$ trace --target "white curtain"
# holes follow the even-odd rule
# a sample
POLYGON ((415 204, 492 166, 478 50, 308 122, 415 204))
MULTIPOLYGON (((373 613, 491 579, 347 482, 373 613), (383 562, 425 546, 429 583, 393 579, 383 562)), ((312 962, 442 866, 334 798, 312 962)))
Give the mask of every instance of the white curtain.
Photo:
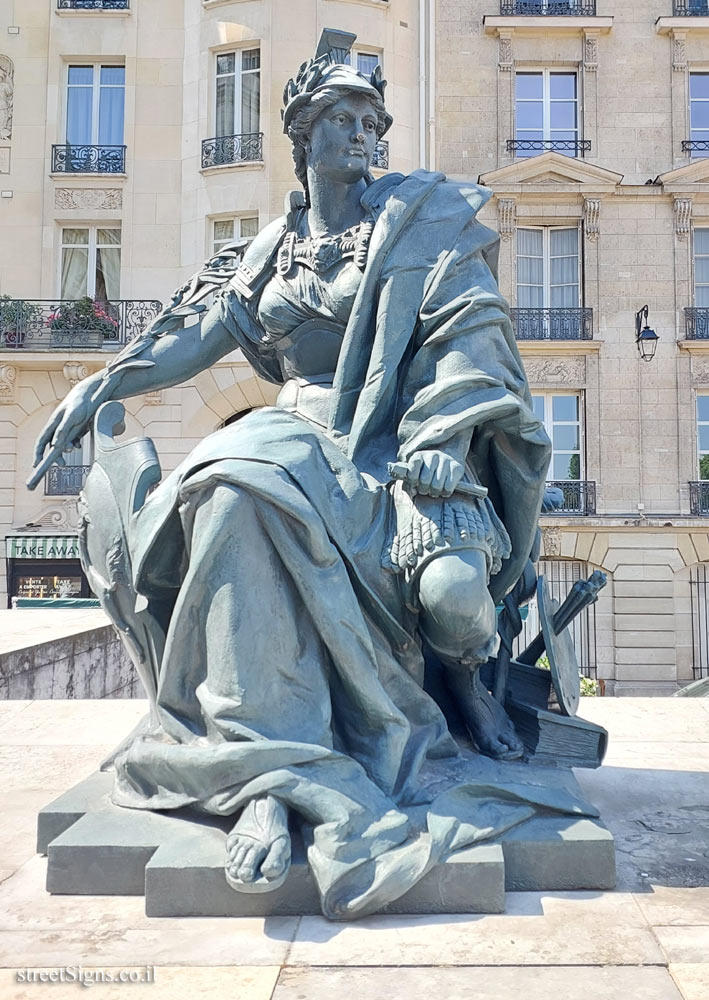
POLYGON ((543 231, 519 228, 517 232, 517 305, 521 308, 541 308, 545 305, 543 299, 544 291, 544 260, 543 231))
POLYGON ((64 229, 63 234, 61 289, 61 299, 77 299, 87 295, 88 264, 88 244, 89 232, 85 229, 64 229))
POLYGON ((578 233, 577 228, 550 230, 550 256, 549 260, 550 276, 550 298, 549 307, 554 308, 576 308, 579 304, 579 278, 578 233))
POLYGON ((102 145, 122 145, 124 136, 124 113, 125 69, 121 66, 102 66, 100 72, 99 125, 98 143, 102 145))
POLYGON ((121 233, 120 229, 99 229, 98 234, 96 261, 95 299, 102 300, 114 301, 120 298, 120 279, 121 251, 120 247, 121 233))

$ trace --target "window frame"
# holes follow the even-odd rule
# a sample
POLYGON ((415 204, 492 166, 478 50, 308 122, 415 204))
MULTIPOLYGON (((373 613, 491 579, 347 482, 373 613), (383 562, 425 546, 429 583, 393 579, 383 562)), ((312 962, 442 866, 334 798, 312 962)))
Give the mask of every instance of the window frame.
MULTIPOLYGON (((517 78, 521 76, 542 75, 542 141, 554 142, 551 126, 551 77, 555 75, 573 75, 575 82, 575 129, 553 129, 557 132, 561 131, 574 133, 577 147, 571 158, 578 158, 579 154, 578 144, 582 141, 583 108, 581 86, 581 74, 578 66, 554 66, 536 67, 514 66, 513 118, 513 135, 515 141, 525 139, 525 133, 538 132, 539 129, 526 128, 520 129, 518 125, 518 102, 539 104, 537 99, 527 98, 517 99, 517 78)), ((539 154, 528 150, 528 155, 524 155, 526 151, 517 150, 514 155, 516 159, 528 158, 539 154)), ((569 99, 565 98, 562 103, 568 103, 569 99)), ((561 103, 562 99, 553 99, 561 103)))
POLYGON ((212 110, 214 126, 213 132, 216 138, 222 138, 232 135, 256 134, 261 132, 262 112, 262 49, 260 40, 251 40, 241 45, 215 50, 213 56, 213 65, 214 97, 212 104, 212 110), (258 127, 255 133, 244 133, 242 116, 243 79, 244 74, 257 74, 259 78, 259 92, 258 127), (219 94, 219 79, 234 75, 234 111, 233 132, 219 135, 218 130, 219 112, 218 108, 219 94), (259 65, 257 69, 243 70, 243 54, 255 50, 259 51, 259 65), (219 73, 218 67, 220 58, 229 55, 235 55, 235 69, 233 74, 229 73, 219 73), (239 69, 236 67, 237 60, 239 69))
MULTIPOLYGON (((697 128, 693 127, 692 122, 692 104, 699 103, 705 104, 709 103, 709 96, 700 98, 692 98, 692 77, 697 76, 704 76, 709 78, 709 68, 688 69, 686 82, 687 92, 688 133, 690 142, 695 141, 705 141, 709 140, 709 125, 697 128)), ((691 159, 700 159, 709 157, 709 150, 690 150, 689 155, 691 159)))
MULTIPOLYGON (((698 257, 709 260, 709 252, 697 254, 696 245, 696 234, 698 230, 706 231, 709 235, 709 226, 692 226, 692 241, 691 245, 692 249, 691 263, 692 271, 692 301, 695 308, 709 308, 709 301, 707 306, 699 306, 697 300, 697 268, 696 266, 698 257)), ((709 300, 709 281, 699 283, 701 288, 707 288, 707 299, 709 300)))
POLYGON ((360 46, 355 46, 348 54, 347 64, 352 65, 352 58, 354 55, 354 64, 358 72, 362 72, 359 69, 359 56, 374 56, 383 71, 384 67, 383 58, 383 50, 374 47, 360 46))
POLYGON ((218 253, 217 242, 219 242, 220 248, 232 242, 242 239, 248 239, 250 243, 259 232, 259 215, 258 211, 249 212, 245 211, 241 213, 218 216, 212 216, 209 221, 208 234, 210 257, 218 253), (234 236, 230 239, 217 241, 215 237, 215 230, 217 223, 234 222, 234 236), (241 226, 242 222, 248 220, 256 220, 256 234, 253 236, 242 236, 241 231, 241 226), (238 222, 238 233, 236 231, 238 222))
MULTIPOLYGON (((544 399, 544 414, 541 419, 552 445, 549 467, 547 471, 546 482, 586 482, 586 470, 585 393, 580 389, 555 390, 531 390, 533 405, 536 398, 544 399), (554 459, 557 454, 575 455, 577 452, 579 456, 579 479, 557 479, 553 474, 554 459), (573 397, 578 400, 578 421, 553 420, 553 399, 560 396, 573 397), (554 445, 554 426, 578 426, 579 449, 556 449, 554 445)), ((535 408, 535 415, 539 416, 535 408)))
POLYGON ((709 473, 706 479, 702 478, 701 465, 703 457, 709 457, 709 449, 703 450, 700 445, 700 427, 705 426, 709 426, 709 419, 705 420, 700 420, 699 411, 699 398, 709 399, 709 391, 696 391, 695 396, 694 415, 695 413, 695 438, 696 442, 695 455, 695 466, 697 473, 697 480, 701 482, 709 482, 709 473))
POLYGON ((64 118, 62 133, 65 145, 84 146, 125 146, 126 74, 125 62, 107 62, 102 60, 97 62, 88 61, 84 62, 71 61, 66 63, 63 106, 64 118), (69 117, 69 95, 71 89, 78 89, 87 85, 71 84, 69 80, 71 68, 90 68, 94 72, 91 86, 92 96, 91 141, 86 143, 71 143, 68 137, 69 117), (101 87, 123 90, 123 98, 122 135, 118 143, 101 143, 99 140, 101 87), (123 86, 111 84, 101 85, 101 71, 105 68, 114 69, 119 68, 124 70, 123 86))
POLYGON ((108 222, 92 223, 76 220, 68 222, 59 223, 59 253, 57 287, 58 291, 58 299, 62 301, 75 301, 63 299, 62 290, 62 281, 64 249, 70 247, 88 247, 86 295, 95 300, 96 286, 96 266, 98 250, 105 247, 118 248, 120 252, 119 285, 119 293, 117 297, 107 301, 120 301, 120 289, 122 282, 123 258, 123 227, 121 222, 108 222), (89 244, 68 244, 64 242, 64 233, 66 229, 89 230, 89 244), (119 244, 98 244, 98 230, 118 229, 121 236, 119 244), (88 290, 93 286, 93 291, 88 290))
MULTIPOLYGON (((583 255, 583 244, 581 223, 574 225, 536 225, 532 224, 518 225, 515 231, 515 303, 518 308, 538 308, 542 309, 565 308, 584 308, 583 255), (551 306, 551 292, 552 286, 551 279, 551 231, 575 230, 577 234, 577 283, 578 293, 576 306, 560 307, 551 306), (539 307, 520 306, 519 299, 519 260, 521 255, 519 251, 519 233, 526 230, 543 232, 542 262, 543 272, 542 296, 543 304, 539 307)), ((524 286, 537 287, 525 282, 524 286)))

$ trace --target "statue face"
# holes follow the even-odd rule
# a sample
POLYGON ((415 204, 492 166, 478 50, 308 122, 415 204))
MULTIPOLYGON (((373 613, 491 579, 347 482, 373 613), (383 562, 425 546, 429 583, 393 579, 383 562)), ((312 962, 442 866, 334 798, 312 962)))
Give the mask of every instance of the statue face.
POLYGON ((347 183, 355 183, 362 179, 368 171, 377 141, 377 115, 369 99, 361 94, 350 93, 324 111, 314 122, 306 152, 308 166, 316 175, 347 183))

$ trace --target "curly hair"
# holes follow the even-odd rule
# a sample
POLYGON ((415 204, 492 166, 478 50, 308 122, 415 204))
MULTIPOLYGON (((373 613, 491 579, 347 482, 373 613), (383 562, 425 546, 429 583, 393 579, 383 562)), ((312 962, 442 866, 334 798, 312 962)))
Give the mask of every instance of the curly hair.
MULTIPOLYGON (((296 113, 288 129, 288 134, 293 146, 292 154, 294 160, 296 177, 303 187, 305 192, 306 205, 310 206, 310 200, 307 179, 307 159, 306 148, 315 121, 329 108, 342 99, 344 88, 333 86, 324 88, 314 95, 308 104, 296 113)), ((377 115, 377 137, 381 138, 386 130, 388 123, 384 101, 377 95, 366 95, 377 115)))

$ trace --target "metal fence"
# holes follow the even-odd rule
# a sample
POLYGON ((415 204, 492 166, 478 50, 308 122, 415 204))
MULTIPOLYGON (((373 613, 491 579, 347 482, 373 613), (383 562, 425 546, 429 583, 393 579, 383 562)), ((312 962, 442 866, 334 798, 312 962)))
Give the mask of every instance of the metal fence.
POLYGON ((690 572, 690 595, 691 617, 693 640, 693 679, 698 679, 709 676, 709 611, 708 564, 701 563, 691 567, 690 572))
POLYGON ((522 153, 540 153, 548 151, 552 151, 566 154, 570 153, 574 158, 591 151, 591 140, 567 139, 507 139, 506 147, 508 152, 517 154, 522 153))
POLYGON ((202 168, 227 165, 245 161, 259 161, 263 159, 263 132, 214 137, 202 141, 202 168))
POLYGON ((52 466, 45 475, 45 495, 54 496, 66 495, 71 496, 77 496, 81 492, 90 468, 88 465, 68 466, 52 466))
POLYGON ((525 0, 500 0, 500 15, 559 16, 596 16, 596 5, 595 0, 545 0, 536 0, 532 2, 525 0))
POLYGON ((516 339, 521 340, 593 340, 593 310, 589 308, 542 309, 538 308, 512 308, 510 313, 516 339))
POLYGON ((0 299, 0 348, 13 350, 96 349, 123 345, 138 336, 161 311, 162 303, 156 300, 119 300, 90 302, 92 300, 48 300, 0 299))
POLYGON ((57 9, 96 10, 104 9, 109 10, 125 10, 129 9, 129 0, 57 0, 57 9))
POLYGON ((92 145, 66 144, 64 145, 53 145, 51 169, 56 173, 86 173, 113 174, 125 172, 126 145, 92 145))
MULTIPOLYGON (((597 672, 596 604, 592 604, 573 620, 570 626, 579 667, 583 675, 596 679, 597 672)), ((562 603, 577 580, 588 578, 592 570, 586 562, 575 560, 542 558, 537 565, 538 574, 546 577, 551 597, 562 603)), ((515 655, 521 652, 539 634, 540 626, 536 598, 529 602, 528 615, 514 648, 515 655)))
POLYGON ((709 4, 708 0, 673 0, 673 16, 709 16, 709 4))
POLYGON ((389 169, 389 142, 385 140, 379 140, 376 145, 372 161, 372 166, 381 169, 389 169))
POLYGON ((561 508, 551 512, 552 516, 558 514, 592 515, 596 513, 596 481, 578 481, 548 481, 546 486, 560 489, 563 496, 563 502, 561 508))

